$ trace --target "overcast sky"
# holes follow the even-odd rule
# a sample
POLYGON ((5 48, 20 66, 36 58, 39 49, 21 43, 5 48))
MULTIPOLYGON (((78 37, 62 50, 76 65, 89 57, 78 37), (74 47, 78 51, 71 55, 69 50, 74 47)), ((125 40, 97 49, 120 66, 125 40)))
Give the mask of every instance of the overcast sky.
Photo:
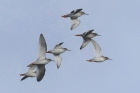
MULTIPOLYGON (((140 56, 140 9, 140 0, 0 0, 0 55, 0 60, 1 64, 0 71, 0 89, 1 93, 140 93, 140 62, 139 60, 140 56), (28 71, 27 65, 33 62, 37 59, 39 37, 42 32, 46 40, 47 46, 47 50, 53 49, 55 45, 61 42, 64 42, 62 46, 67 48, 73 51, 67 51, 61 55, 62 59, 62 64, 58 70, 54 61, 46 65, 46 72, 44 77, 41 82, 37 82, 35 78, 28 78, 23 81, 19 81, 22 77, 18 75, 24 73, 28 71), (92 29, 101 36, 99 37, 95 37, 94 40, 101 46, 103 55, 114 60, 109 60, 102 63, 90 63, 85 61, 94 57, 93 50, 90 42, 84 49, 80 50, 80 47, 83 41, 84 40, 80 37, 73 36, 82 33, 92 29), (78 19, 82 22, 77 28, 71 31, 70 29, 71 25, 71 20, 68 18, 62 18, 61 16, 70 12, 81 7, 88 15, 82 16, 78 19)), ((49 58, 54 59, 53 54, 47 54, 46 57, 49 58)))

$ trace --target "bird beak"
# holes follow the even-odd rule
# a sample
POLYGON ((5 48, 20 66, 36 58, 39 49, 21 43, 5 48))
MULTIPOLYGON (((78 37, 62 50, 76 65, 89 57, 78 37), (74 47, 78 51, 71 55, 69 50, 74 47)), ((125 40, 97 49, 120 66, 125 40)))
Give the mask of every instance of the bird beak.
POLYGON ((66 18, 66 16, 64 15, 60 17, 66 18))
POLYGON ((63 17, 64 19, 64 16, 60 16, 63 17))
POLYGON ((112 59, 107 59, 110 60, 114 60, 112 59))
POLYGON ((90 60, 86 60, 86 61, 91 62, 90 60))
POLYGON ((70 51, 72 50, 68 50, 66 51, 70 51))
POLYGON ((102 35, 98 35, 96 36, 100 36, 102 35))
POLYGON ((77 36, 82 36, 80 34, 76 34, 78 35, 74 35, 77 36))

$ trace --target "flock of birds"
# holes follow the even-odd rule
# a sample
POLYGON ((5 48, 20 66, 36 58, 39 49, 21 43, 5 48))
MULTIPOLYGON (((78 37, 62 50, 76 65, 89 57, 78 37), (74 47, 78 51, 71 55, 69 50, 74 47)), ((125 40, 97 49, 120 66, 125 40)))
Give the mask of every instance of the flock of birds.
MULTIPOLYGON (((43 34, 40 34, 39 41, 39 46, 38 57, 36 61, 28 65, 27 67, 29 67, 28 72, 23 74, 21 74, 19 75, 24 77, 21 80, 21 81, 29 77, 36 77, 38 82, 42 80, 45 74, 45 65, 49 63, 50 62, 54 61, 54 60, 46 58, 46 53, 50 53, 53 54, 57 65, 57 68, 59 68, 61 64, 62 60, 62 57, 61 59, 60 54, 65 52, 66 51, 71 51, 66 48, 61 47, 61 46, 63 43, 63 42, 56 45, 53 50, 47 51, 47 45, 44 37, 43 34)), ((96 33, 93 33, 94 30, 89 30, 89 31, 82 33, 84 34, 78 34, 74 36, 81 36, 83 38, 83 42, 80 48, 80 50, 82 49, 91 41, 92 44, 94 49, 94 53, 95 57, 92 59, 86 61, 90 62, 103 62, 107 60, 112 60, 110 59, 109 58, 102 55, 100 46, 98 44, 95 40, 91 39, 94 38, 96 36, 101 36, 96 33)), ((78 20, 78 16, 79 17, 83 15, 89 15, 87 14, 86 13, 81 10, 83 9, 78 9, 76 10, 74 12, 74 9, 71 13, 61 16, 65 18, 66 18, 70 17, 72 21, 72 25, 70 29, 72 30, 76 28, 80 23, 80 20, 78 20)))

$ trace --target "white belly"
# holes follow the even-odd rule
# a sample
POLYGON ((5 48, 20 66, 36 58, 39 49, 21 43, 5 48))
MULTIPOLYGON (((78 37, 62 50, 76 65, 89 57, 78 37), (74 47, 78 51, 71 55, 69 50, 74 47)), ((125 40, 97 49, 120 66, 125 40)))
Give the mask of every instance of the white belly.
POLYGON ((62 49, 54 49, 53 52, 53 54, 58 55, 66 51, 62 49))
POLYGON ((32 72, 34 73, 27 73, 27 76, 32 77, 36 77, 36 73, 32 72))
POLYGON ((106 60, 104 57, 96 57, 95 59, 94 57, 94 62, 102 62, 106 60))
POLYGON ((39 64, 44 64, 44 65, 49 63, 48 60, 44 59, 39 59, 39 61, 38 59, 36 63, 39 64))
POLYGON ((85 37, 87 38, 93 38, 95 36, 92 34, 90 34, 85 37))
POLYGON ((77 13, 77 14, 71 16, 71 18, 74 18, 75 19, 83 15, 81 13, 77 13))

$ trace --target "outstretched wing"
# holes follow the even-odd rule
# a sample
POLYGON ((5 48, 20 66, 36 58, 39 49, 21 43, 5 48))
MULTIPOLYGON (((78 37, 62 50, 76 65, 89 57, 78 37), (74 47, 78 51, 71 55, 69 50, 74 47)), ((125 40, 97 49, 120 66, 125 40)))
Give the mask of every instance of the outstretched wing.
POLYGON ((78 9, 72 14, 76 14, 82 10, 83 9, 78 9))
POLYGON ((56 61, 57 67, 58 69, 60 67, 62 60, 62 58, 58 55, 54 55, 56 61))
POLYGON ((73 14, 74 13, 74 9, 73 12, 72 10, 70 14, 73 14))
POLYGON ((94 29, 87 31, 84 36, 85 37, 94 31, 94 29))
POLYGON ((97 57, 102 56, 101 49, 100 47, 95 40, 91 39, 91 42, 93 46, 94 50, 95 57, 97 57))
POLYGON ((75 29, 78 25, 79 27, 80 21, 81 20, 76 19, 72 19, 71 18, 72 22, 71 30, 75 29))
POLYGON ((43 35, 44 34, 40 34, 39 42, 39 46, 38 57, 40 59, 45 59, 46 55, 47 47, 45 39, 43 35))
POLYGON ((25 76, 21 79, 21 81, 29 77, 25 76))
POLYGON ((46 68, 45 70, 45 65, 38 65, 37 68, 37 81, 40 82, 43 78, 45 74, 46 68))
POLYGON ((64 43, 62 42, 58 44, 53 48, 56 49, 61 48, 61 45, 64 43))
POLYGON ((83 39, 83 42, 80 48, 80 50, 84 48, 90 41, 92 39, 83 39))

